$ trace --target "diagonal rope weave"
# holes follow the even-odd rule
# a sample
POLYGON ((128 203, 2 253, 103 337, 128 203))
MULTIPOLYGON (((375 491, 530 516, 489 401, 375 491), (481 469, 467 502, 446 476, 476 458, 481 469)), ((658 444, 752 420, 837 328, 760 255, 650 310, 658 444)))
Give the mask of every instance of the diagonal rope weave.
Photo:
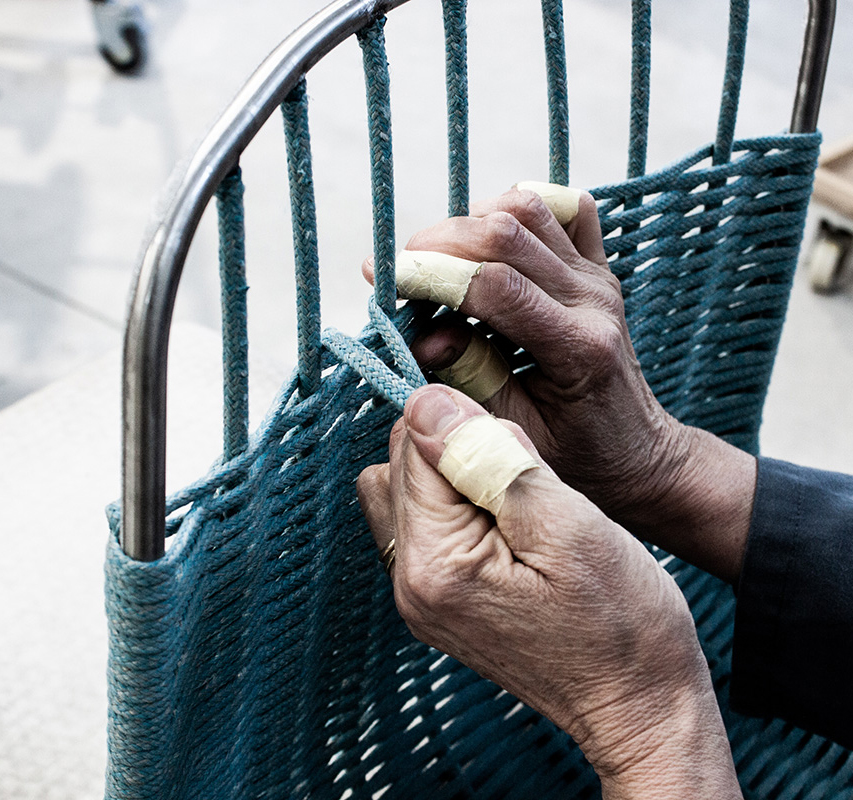
MULTIPOLYGON (((283 387, 262 425, 243 443, 229 448, 208 474, 167 501, 173 541, 162 560, 132 562, 118 546, 119 515, 112 508, 106 570, 110 644, 108 798, 343 800, 350 798, 599 798, 599 781, 569 737, 496 686, 412 638, 400 618, 355 497, 355 480, 364 467, 386 460, 388 434, 407 397, 424 380, 408 348, 431 309, 413 303, 396 310, 393 279, 394 221, 388 72, 381 21, 360 32, 367 84, 377 283, 368 325, 356 340, 331 329, 319 334, 319 295, 314 289, 317 259, 304 83, 284 103, 300 303, 306 324, 297 372, 283 387)), ((747 449, 756 449, 761 410, 793 274, 820 141, 818 134, 783 135, 727 142, 727 134, 662 170, 595 189, 608 257, 622 285, 633 342, 645 374, 661 402, 680 419, 706 428, 747 449)), ((663 553, 655 552, 681 586, 694 615, 726 721, 740 780, 748 796, 793 800, 848 797, 853 787, 853 758, 848 751, 779 721, 742 718, 727 709, 734 599, 729 586, 663 553)), ((559 104, 552 126, 552 176, 568 179, 568 123, 559 104)), ((242 209, 233 175, 219 191, 222 230, 241 231, 242 209)), ((724 128, 733 130, 736 101, 730 90, 721 113, 724 128)), ((243 258, 227 257, 238 281, 243 258)), ((552 24, 560 4, 545 0, 552 24)))

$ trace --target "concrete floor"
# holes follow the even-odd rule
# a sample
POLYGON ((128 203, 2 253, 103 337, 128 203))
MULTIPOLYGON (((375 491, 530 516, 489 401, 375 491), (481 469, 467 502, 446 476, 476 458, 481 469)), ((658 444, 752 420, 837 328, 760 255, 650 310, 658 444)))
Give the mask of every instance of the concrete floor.
MULTIPOLYGON (((96 52, 90 11, 83 0, 0 0, 0 409, 0 540, 0 587, 4 585, 2 631, 13 631, 7 647, 0 642, 0 797, 79 798, 97 795, 104 751, 91 732, 101 730, 103 623, 98 582, 105 527, 101 510, 118 492, 118 349, 128 289, 142 238, 166 179, 254 68, 285 34, 322 5, 322 0, 152 0, 145 5, 150 21, 151 62, 142 77, 126 78, 113 74, 96 52), (51 579, 74 611, 56 616, 38 584, 41 573, 22 541, 38 536, 39 559, 65 565, 51 579), (47 645, 53 624, 74 635, 85 687, 62 696, 71 664, 47 645), (38 615, 16 614, 29 596, 38 604, 38 615)), ((766 411, 762 442, 765 453, 816 466, 853 471, 853 291, 827 297, 813 295, 803 274, 798 277, 766 411)), ((475 198, 497 193, 520 179, 545 179, 548 164, 537 0, 471 2, 472 192, 475 198)), ((362 327, 367 293, 357 269, 371 249, 363 91, 358 48, 350 41, 318 66, 310 79, 325 322, 353 334, 362 327)), ((438 0, 415 0, 392 15, 387 30, 393 77, 399 245, 414 231, 444 216, 441 25, 438 0)), ((629 18, 627 0, 573 0, 567 4, 574 185, 591 186, 621 179, 626 164, 629 18)), ((279 121, 270 121, 244 158, 249 234, 250 340, 262 366, 255 399, 259 413, 295 359, 295 323, 284 153, 279 121)), ((656 168, 712 138, 722 73, 726 4, 724 0, 657 0, 649 168, 656 168)), ((216 251, 212 220, 206 214, 186 267, 175 316, 196 333, 175 342, 175 363, 210 363, 209 374, 173 391, 188 409, 172 447, 188 456, 169 474, 173 485, 203 469, 216 450, 216 362, 214 329, 218 326, 216 251), (193 397, 208 405, 203 430, 195 428, 193 397)), ((804 4, 754 0, 748 66, 738 131, 743 136, 776 132, 786 127, 795 84, 804 4)), ((853 134, 853 0, 841 1, 821 121, 827 143, 853 134)))

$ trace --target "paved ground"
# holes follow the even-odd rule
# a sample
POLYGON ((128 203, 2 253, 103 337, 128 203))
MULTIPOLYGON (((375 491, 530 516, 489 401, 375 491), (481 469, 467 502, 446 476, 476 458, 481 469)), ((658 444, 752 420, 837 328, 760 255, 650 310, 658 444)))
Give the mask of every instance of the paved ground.
MULTIPOLYGON (((96 53, 90 12, 84 0, 0 0, 0 409, 4 477, 0 483, 0 582, 37 596, 38 569, 15 571, 14 558, 28 558, 9 542, 39 536, 41 559, 61 552, 65 569, 54 579, 90 618, 52 616, 50 603, 36 621, 21 615, 18 646, 0 650, 0 793, 4 797, 89 798, 100 779, 100 744, 82 748, 74 780, 47 783, 39 764, 57 761, 55 746, 74 762, 74 741, 99 728, 103 711, 82 698, 100 697, 98 657, 86 661, 92 695, 81 689, 64 708, 60 693, 34 693, 23 701, 11 676, 29 673, 32 685, 60 679, 66 656, 47 645, 17 655, 36 636, 52 642, 52 626, 79 624, 98 654, 104 642, 98 592, 91 592, 105 530, 101 510, 117 488, 118 418, 105 407, 117 405, 117 357, 126 297, 140 244, 161 186, 254 67, 290 29, 322 5, 321 0, 152 0, 145 5, 151 22, 151 63, 141 78, 116 77, 96 53), (32 733, 58 704, 62 719, 79 720, 78 731, 43 740, 32 733), (74 415, 47 426, 52 408, 66 404, 77 410, 87 436, 73 435, 74 415), (68 515, 52 513, 46 525, 39 509, 69 503, 68 515), (80 549, 49 545, 69 536, 83 537, 80 549), (104 438, 87 448, 101 421, 104 438), (12 758, 32 760, 26 770, 12 758)), ((541 45, 536 0, 471 0, 472 186, 475 197, 499 192, 519 179, 544 179, 547 166, 541 45)), ((768 404, 763 439, 765 453, 820 466, 853 470, 853 292, 818 298, 799 275, 768 404)), ((351 43, 318 66, 310 82, 320 220, 325 322, 352 333, 361 328, 367 294, 357 267, 371 247, 359 50, 351 43)), ((399 240, 444 215, 441 26, 438 0, 413 0, 390 19, 387 32, 393 70, 399 240)), ((630 28, 627 0, 572 0, 567 6, 572 108, 573 184, 589 187, 621 178, 626 164, 628 62, 625 46, 630 28)), ((649 165, 656 168, 712 138, 721 74, 725 0, 657 0, 649 165)), ((262 130, 244 161, 248 192, 251 341, 272 371, 285 375, 295 356, 292 274, 280 123, 275 119, 262 130)), ((739 125, 740 135, 774 132, 786 127, 795 83, 804 4, 754 0, 749 63, 739 125)), ((840 0, 836 47, 831 62, 821 126, 829 143, 850 135, 853 92, 853 0, 840 0)), ((178 319, 213 330, 217 325, 216 248, 207 216, 187 264, 176 313, 178 319)))

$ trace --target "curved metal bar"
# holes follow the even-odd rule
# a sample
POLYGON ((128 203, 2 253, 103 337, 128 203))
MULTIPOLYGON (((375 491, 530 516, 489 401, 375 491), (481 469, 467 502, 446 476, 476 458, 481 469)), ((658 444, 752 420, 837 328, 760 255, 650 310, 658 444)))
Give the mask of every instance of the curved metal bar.
POLYGON ((258 68, 206 136, 188 166, 165 215, 155 231, 139 265, 125 332, 123 375, 123 475, 121 547, 134 560, 153 561, 165 553, 165 486, 167 354, 171 319, 179 280, 190 244, 202 214, 217 187, 254 136, 306 72, 346 38, 408 0, 337 0, 306 22, 281 43, 258 68))
POLYGON ((809 11, 800 66, 797 89, 790 127, 791 133, 808 133, 816 131, 834 25, 836 10, 836 0, 809 0, 809 11))
MULTIPOLYGON (((337 0, 293 32, 263 62, 209 132, 192 158, 164 217, 156 229, 139 265, 125 332, 123 376, 123 474, 121 547, 134 560, 151 561, 161 557, 165 550, 166 381, 169 332, 178 284, 189 246, 203 212, 216 189, 250 141, 300 79, 316 63, 348 37, 407 0, 337 0)), ((835 15, 835 0, 811 0, 791 132, 815 131, 835 15)))

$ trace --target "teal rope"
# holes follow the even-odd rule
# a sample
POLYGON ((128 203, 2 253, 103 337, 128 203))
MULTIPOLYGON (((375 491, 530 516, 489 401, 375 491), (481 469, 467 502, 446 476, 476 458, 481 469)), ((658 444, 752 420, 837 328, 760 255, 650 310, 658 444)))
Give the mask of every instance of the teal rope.
POLYGON ((467 216, 469 209, 469 167, 468 100, 466 0, 443 0, 443 16, 445 36, 448 143, 448 216, 467 216))
POLYGON ((216 192, 219 235, 219 251, 223 348, 223 394, 224 458, 229 461, 245 450, 248 443, 248 378, 247 287, 246 281, 243 196, 244 192, 240 169, 237 165, 221 183, 216 192))
POLYGON ((383 30, 386 18, 382 17, 374 23, 358 32, 358 40, 362 49, 367 98, 373 208, 373 219, 375 294, 379 306, 388 314, 393 314, 396 304, 395 259, 394 190, 390 100, 390 82, 383 30))
POLYGON ((569 157, 570 153, 569 132, 568 84, 566 63, 565 30, 562 0, 541 0, 547 73, 547 88, 549 115, 549 178, 552 183, 569 185, 569 157))
POLYGON ((298 346, 298 367, 300 395, 304 398, 316 392, 320 385, 321 329, 320 294, 317 227, 308 118, 308 104, 305 79, 302 79, 282 104, 287 153, 295 266, 298 346))
POLYGON ((731 158, 744 65, 747 36, 749 8, 749 0, 732 0, 730 8, 729 34, 726 69, 713 158, 714 165, 727 162, 731 158))
POLYGON ((646 169, 649 114, 651 43, 651 0, 632 0, 632 55, 631 102, 628 165, 628 179, 645 175, 646 169))

